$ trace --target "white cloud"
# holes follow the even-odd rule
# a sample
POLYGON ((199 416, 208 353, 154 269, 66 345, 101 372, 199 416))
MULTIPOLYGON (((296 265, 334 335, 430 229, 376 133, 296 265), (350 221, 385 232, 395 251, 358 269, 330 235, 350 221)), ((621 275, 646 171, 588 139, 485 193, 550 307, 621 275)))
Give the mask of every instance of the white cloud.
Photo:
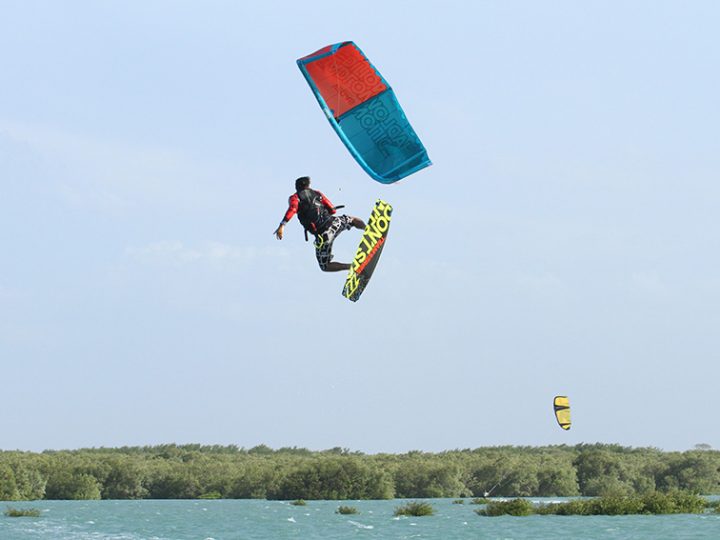
POLYGON ((668 292, 668 287, 661 277, 656 272, 634 272, 631 276, 631 282, 634 288, 642 292, 652 295, 666 295, 668 292))
POLYGON ((0 299, 8 299, 14 297, 14 294, 12 290, 0 285, 0 299))
POLYGON ((554 297, 564 296, 567 292, 567 286, 559 276, 551 273, 525 273, 517 276, 516 281, 518 288, 522 291, 535 294, 541 296, 554 297))
POLYGON ((146 263, 180 265, 202 264, 229 267, 239 267, 253 264, 256 260, 271 258, 286 258, 290 256, 290 252, 282 247, 272 247, 258 248, 254 246, 236 246, 216 241, 209 241, 198 247, 186 246, 182 241, 158 241, 139 247, 128 247, 125 254, 131 258, 146 263))
POLYGON ((0 133, 12 142, 22 145, 41 157, 52 177, 43 179, 45 184, 55 189, 65 200, 75 205, 119 209, 149 202, 155 205, 169 204, 175 206, 216 206, 227 204, 227 194, 217 185, 219 180, 236 177, 239 173, 229 166, 216 163, 198 162, 176 150, 164 147, 134 144, 118 140, 109 140, 70 132, 49 126, 18 123, 0 124, 0 133))

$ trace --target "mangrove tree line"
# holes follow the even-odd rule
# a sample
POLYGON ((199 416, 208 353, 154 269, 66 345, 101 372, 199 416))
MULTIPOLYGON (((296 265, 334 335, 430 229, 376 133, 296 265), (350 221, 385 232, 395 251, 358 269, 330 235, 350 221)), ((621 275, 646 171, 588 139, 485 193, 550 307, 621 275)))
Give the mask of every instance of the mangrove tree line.
POLYGON ((632 448, 602 444, 538 447, 491 447, 431 453, 415 451, 402 454, 364 454, 339 448, 323 451, 312 451, 301 448, 283 448, 275 450, 263 445, 248 449, 232 446, 170 445, 36 452, 0 451, 0 500, 77 499, 183 499, 207 497, 219 498, 302 499, 368 499, 501 496, 506 497, 543 496, 622 496, 682 490, 700 494, 720 494, 720 452, 707 449, 682 452, 665 452, 651 448, 632 448))

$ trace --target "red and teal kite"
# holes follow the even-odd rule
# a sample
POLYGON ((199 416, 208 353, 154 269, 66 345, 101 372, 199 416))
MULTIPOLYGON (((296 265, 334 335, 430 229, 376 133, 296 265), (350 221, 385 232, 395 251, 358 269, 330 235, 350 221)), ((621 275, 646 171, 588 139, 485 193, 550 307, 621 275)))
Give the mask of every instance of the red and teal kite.
POLYGON ((386 184, 395 182, 430 165, 431 162, 423 145, 408 121, 391 87, 353 42, 348 41, 328 46, 297 61, 299 67, 309 84, 332 126, 355 159, 372 178, 386 184))

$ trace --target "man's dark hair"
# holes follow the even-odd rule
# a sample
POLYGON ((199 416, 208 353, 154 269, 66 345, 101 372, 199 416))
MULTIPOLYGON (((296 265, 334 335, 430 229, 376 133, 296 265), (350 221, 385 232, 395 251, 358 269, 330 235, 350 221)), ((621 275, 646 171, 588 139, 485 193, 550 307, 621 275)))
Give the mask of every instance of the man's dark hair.
POLYGON ((310 183, 310 177, 306 176, 304 176, 297 179, 296 178, 295 185, 296 191, 300 191, 309 187, 310 183))

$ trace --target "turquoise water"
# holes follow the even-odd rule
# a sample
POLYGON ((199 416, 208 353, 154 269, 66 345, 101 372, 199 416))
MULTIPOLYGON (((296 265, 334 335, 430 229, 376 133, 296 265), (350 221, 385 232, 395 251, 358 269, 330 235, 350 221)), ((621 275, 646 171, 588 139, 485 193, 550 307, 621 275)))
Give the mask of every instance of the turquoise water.
POLYGON ((37 508, 43 512, 40 518, 11 518, 0 514, 0 540, 280 540, 287 539, 310 540, 389 540, 422 539, 455 540, 496 539, 500 540, 547 539, 720 539, 720 514, 655 516, 582 516, 481 517, 472 512, 478 506, 453 504, 449 499, 430 500, 436 511, 435 516, 393 518, 393 509, 406 501, 309 501, 305 507, 293 506, 286 502, 257 500, 163 501, 43 501, 0 504, 3 508, 37 508), (340 504, 356 507, 361 513, 354 515, 339 515, 334 512, 340 504))

